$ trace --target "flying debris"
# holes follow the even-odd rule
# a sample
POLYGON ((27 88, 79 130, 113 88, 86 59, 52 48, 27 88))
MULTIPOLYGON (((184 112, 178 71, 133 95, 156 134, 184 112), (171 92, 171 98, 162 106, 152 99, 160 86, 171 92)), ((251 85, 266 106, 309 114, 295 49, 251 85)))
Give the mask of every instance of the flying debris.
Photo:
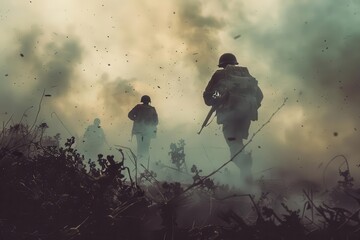
POLYGON ((241 34, 235 36, 232 38, 237 39, 241 37, 241 34))

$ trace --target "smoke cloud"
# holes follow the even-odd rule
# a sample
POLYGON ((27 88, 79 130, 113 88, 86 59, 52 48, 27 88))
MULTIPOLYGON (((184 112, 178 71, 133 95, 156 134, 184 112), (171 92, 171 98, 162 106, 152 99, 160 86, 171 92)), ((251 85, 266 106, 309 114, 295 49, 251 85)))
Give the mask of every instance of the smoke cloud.
MULTIPOLYGON (((21 2, 6 0, 0 2, 0 29, 2 49, 0 59, 0 116, 2 121, 7 121, 14 112, 14 122, 19 119, 25 110, 32 106, 26 113, 28 124, 33 121, 44 89, 47 96, 43 98, 39 121, 48 122, 50 128, 67 136, 71 133, 80 136, 96 116, 100 118, 109 142, 134 147, 134 142, 130 142, 131 121, 127 119, 127 114, 145 93, 149 95, 158 113, 160 122, 157 139, 153 140, 152 149, 153 159, 169 163, 168 144, 185 138, 188 166, 196 162, 205 172, 216 168, 230 157, 220 127, 214 121, 199 137, 196 133, 209 109, 203 104, 202 93, 210 77, 217 68, 218 57, 225 52, 233 52, 241 65, 248 67, 252 75, 257 78, 264 93, 264 99, 259 112, 259 121, 251 123, 250 136, 258 129, 276 109, 285 97, 290 98, 285 106, 246 149, 253 152, 255 173, 270 168, 316 178, 318 168, 314 167, 338 154, 345 154, 353 167, 359 163, 360 153, 358 147, 360 143, 359 128, 359 67, 360 57, 359 2, 347 0, 341 3, 323 0, 314 2, 274 0, 265 2, 235 0, 219 2, 199 1, 170 1, 160 4, 150 0, 122 3, 112 0, 84 4, 68 0, 55 3, 44 0, 21 2), (53 115, 55 111, 62 123, 53 115)), ((230 163, 228 168, 237 173, 236 167, 230 163)))

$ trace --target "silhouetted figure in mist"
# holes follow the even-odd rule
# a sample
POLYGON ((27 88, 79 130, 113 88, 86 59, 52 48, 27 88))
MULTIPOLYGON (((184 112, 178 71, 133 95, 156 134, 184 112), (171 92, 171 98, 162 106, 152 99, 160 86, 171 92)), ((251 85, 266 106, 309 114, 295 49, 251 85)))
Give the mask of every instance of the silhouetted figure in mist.
MULTIPOLYGON (((248 139, 250 122, 258 120, 258 109, 261 105, 263 95, 256 79, 252 77, 246 67, 236 66, 238 63, 236 57, 230 53, 225 53, 220 57, 218 66, 222 69, 216 71, 209 82, 203 94, 204 102, 209 106, 215 106, 217 117, 217 123, 223 125, 223 133, 226 141, 230 149, 231 158, 243 147, 243 139, 248 139)), ((252 160, 251 153, 241 152, 233 161, 240 169, 242 179, 246 182, 252 182, 252 177, 251 169, 252 167, 252 160)))
POLYGON ((103 149, 105 143, 107 143, 105 135, 103 130, 100 125, 100 120, 99 118, 95 118, 92 125, 88 126, 84 134, 83 139, 83 144, 84 152, 86 159, 90 158, 93 160, 97 160, 98 158, 98 154, 102 153, 103 149))
POLYGON ((154 107, 150 106, 151 100, 149 96, 145 95, 141 97, 142 104, 137 104, 128 114, 129 119, 134 120, 132 131, 132 135, 135 135, 137 140, 137 158, 144 161, 149 159, 149 151, 151 139, 156 137, 157 128, 158 122, 158 116, 156 111, 154 107))

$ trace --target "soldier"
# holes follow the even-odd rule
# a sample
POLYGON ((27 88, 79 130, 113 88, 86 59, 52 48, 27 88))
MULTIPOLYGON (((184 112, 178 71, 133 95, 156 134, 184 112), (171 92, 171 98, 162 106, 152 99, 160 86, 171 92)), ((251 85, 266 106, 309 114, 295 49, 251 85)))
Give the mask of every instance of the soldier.
POLYGON ((100 125, 100 121, 101 122, 99 118, 95 118, 92 125, 89 125, 86 130, 83 137, 83 142, 84 154, 86 158, 92 158, 92 160, 96 160, 99 153, 100 154, 103 150, 104 144, 107 143, 105 135, 103 130, 100 125))
MULTIPOLYGON (((263 95, 256 79, 252 77, 246 67, 236 66, 238 63, 236 57, 230 53, 225 53, 220 57, 218 66, 223 69, 218 70, 214 73, 205 90, 203 96, 206 105, 215 107, 217 116, 217 123, 223 125, 223 133, 226 141, 230 149, 231 158, 243 147, 243 139, 248 139, 250 122, 258 120, 258 109, 261 105, 263 95)), ((251 182, 252 178, 251 168, 252 164, 251 154, 241 153, 233 161, 240 169, 242 179, 246 182, 251 182)))
POLYGON ((140 160, 149 160, 149 151, 151 139, 156 137, 157 128, 158 122, 158 116, 156 111, 154 107, 150 106, 151 100, 149 96, 145 95, 141 97, 142 104, 138 104, 127 114, 130 120, 134 121, 132 131, 132 135, 135 135, 137 140, 137 158, 140 160))

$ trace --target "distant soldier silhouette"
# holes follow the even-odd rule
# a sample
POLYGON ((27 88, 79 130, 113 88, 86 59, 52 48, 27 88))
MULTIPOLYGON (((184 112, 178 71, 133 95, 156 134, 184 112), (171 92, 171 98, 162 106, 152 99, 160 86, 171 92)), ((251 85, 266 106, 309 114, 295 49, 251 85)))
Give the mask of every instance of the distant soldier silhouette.
POLYGON ((90 158, 93 160, 97 160, 97 158, 98 154, 102 153, 103 149, 105 143, 107 143, 105 135, 103 130, 100 125, 100 121, 101 122, 99 118, 95 118, 92 125, 89 125, 86 130, 83 137, 83 142, 84 154, 87 159, 90 158))
POLYGON ((149 151, 151 139, 156 137, 157 128, 158 122, 158 116, 156 111, 154 107, 150 106, 151 100, 149 96, 145 95, 141 97, 142 104, 137 104, 128 114, 129 119, 134 120, 132 131, 132 135, 135 135, 137 140, 137 158, 140 160, 149 160, 149 151))
MULTIPOLYGON (((243 139, 248 139, 250 122, 258 120, 258 109, 261 105, 263 94, 256 79, 252 77, 246 67, 236 66, 238 63, 236 57, 230 53, 225 53, 220 57, 218 66, 223 69, 218 70, 214 73, 205 90, 203 96, 206 105, 213 106, 216 111, 217 119, 217 123, 223 125, 223 134, 230 149, 231 158, 243 147, 243 139)), ((248 183, 252 181, 252 175, 251 171, 252 165, 252 160, 251 153, 241 153, 233 161, 240 169, 242 179, 248 183)))

